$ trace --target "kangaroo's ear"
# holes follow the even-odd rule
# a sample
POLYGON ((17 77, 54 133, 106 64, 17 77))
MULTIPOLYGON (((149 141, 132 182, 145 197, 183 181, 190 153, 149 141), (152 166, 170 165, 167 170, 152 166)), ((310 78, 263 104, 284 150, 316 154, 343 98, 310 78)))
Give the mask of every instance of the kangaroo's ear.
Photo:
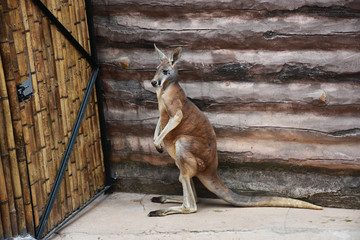
POLYGON ((180 60, 182 53, 182 49, 183 48, 179 47, 175 49, 171 56, 170 61, 171 65, 173 65, 173 66, 180 60))
POLYGON ((167 58, 165 54, 160 51, 154 43, 154 45, 155 49, 161 62, 165 59, 167 58))

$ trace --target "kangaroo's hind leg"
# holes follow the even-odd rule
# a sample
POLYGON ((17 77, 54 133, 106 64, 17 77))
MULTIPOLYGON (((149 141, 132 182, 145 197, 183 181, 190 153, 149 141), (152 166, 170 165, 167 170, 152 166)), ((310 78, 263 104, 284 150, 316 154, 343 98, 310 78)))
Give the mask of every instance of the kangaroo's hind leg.
POLYGON ((195 193, 194 195, 193 188, 191 178, 196 174, 197 170, 197 166, 196 157, 190 152, 188 148, 189 144, 186 139, 187 138, 181 139, 181 138, 175 143, 176 155, 176 163, 180 170, 180 177, 179 179, 182 185, 183 189, 183 198, 182 205, 160 210, 150 212, 148 216, 163 216, 171 214, 182 213, 192 213, 197 211, 196 200, 195 193))
POLYGON ((184 176, 182 179, 183 193, 183 198, 182 205, 180 206, 168 207, 170 208, 153 211, 148 214, 148 216, 152 217, 157 216, 165 216, 171 214, 176 214, 183 213, 181 214, 188 213, 192 213, 197 211, 197 208, 194 195, 193 195, 191 187, 190 179, 188 176, 184 176))
MULTIPOLYGON (((165 204, 166 203, 177 203, 182 204, 183 202, 183 196, 157 196, 159 197, 154 197, 150 200, 153 202, 165 204)), ((196 192, 193 181, 192 177, 190 180, 191 182, 191 186, 195 199, 196 202, 198 202, 198 200, 196 192)), ((179 177, 179 181, 181 182, 181 177, 179 177)))

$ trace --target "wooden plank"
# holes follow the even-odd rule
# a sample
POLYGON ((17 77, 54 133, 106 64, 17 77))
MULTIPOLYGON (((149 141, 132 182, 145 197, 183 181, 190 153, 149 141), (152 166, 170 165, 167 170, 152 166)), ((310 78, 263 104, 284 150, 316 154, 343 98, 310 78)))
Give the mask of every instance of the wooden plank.
POLYGON ((329 3, 315 1, 296 3, 292 4, 257 1, 246 2, 226 1, 221 3, 196 1, 192 2, 185 1, 177 4, 167 1, 146 3, 141 1, 134 2, 121 2, 111 1, 106 3, 94 1, 97 10, 95 20, 99 39, 98 43, 101 47, 112 46, 116 48, 132 48, 136 47, 149 48, 154 42, 163 47, 180 45, 185 46, 189 49, 265 49, 269 50, 304 49, 330 50, 343 49, 357 49, 359 45, 359 18, 358 8, 355 2, 348 2, 336 1, 329 3))
MULTIPOLYGON (((360 127, 360 122, 356 120, 360 117, 358 115, 352 116, 343 116, 339 115, 333 116, 318 115, 309 113, 272 112, 260 111, 256 111, 244 112, 238 111, 231 114, 220 112, 205 112, 205 114, 213 125, 214 126, 231 127, 238 127, 242 128, 251 127, 267 127, 290 128, 305 129, 323 132, 332 132, 358 128, 360 127)), ((142 108, 134 110, 128 109, 107 109, 106 113, 105 113, 108 120, 128 121, 138 121, 149 120, 156 121, 158 115, 157 110, 141 109, 142 108)))
MULTIPOLYGON (((353 143, 345 142, 326 144, 320 139, 316 142, 306 142, 286 141, 270 139, 255 139, 247 137, 239 137, 227 136, 227 137, 217 137, 218 149, 219 152, 229 153, 227 156, 235 159, 234 161, 239 163, 248 162, 266 162, 279 163, 287 165, 293 164, 296 165, 317 167, 343 169, 343 170, 352 169, 360 170, 360 164, 358 160, 360 156, 358 151, 359 139, 353 143), (302 149, 300 152, 298 149, 302 149)), ((154 165, 162 165, 174 162, 170 159, 165 162, 160 158, 153 147, 153 142, 152 137, 136 136, 115 136, 111 138, 114 152, 126 153, 145 153, 153 156, 145 160, 154 165)), ((138 159, 134 161, 142 161, 138 159)))
MULTIPOLYGON (((246 51, 226 49, 202 51, 201 50, 191 51, 184 48, 182 59, 178 67, 180 72, 196 71, 205 76, 209 73, 208 77, 215 75, 224 74, 228 80, 235 73, 239 78, 239 72, 231 73, 231 71, 240 70, 251 73, 251 70, 258 75, 280 72, 284 66, 300 67, 326 72, 332 73, 334 78, 334 73, 339 74, 358 74, 359 70, 360 54, 358 51, 341 50, 337 51, 313 51, 309 50, 295 51, 260 51, 250 50, 246 51), (226 66, 234 68, 225 69, 226 66), (222 67, 224 72, 219 71, 222 67)), ((122 58, 127 57, 130 62, 128 70, 132 73, 132 71, 151 71, 153 75, 155 70, 158 65, 158 60, 153 50, 135 49, 119 49, 105 48, 98 51, 103 65, 109 65, 124 71, 121 64, 122 58)), ((104 77, 108 77, 107 73, 103 73, 104 77)), ((134 76, 136 78, 136 72, 134 76)))
POLYGON ((148 1, 138 0, 134 1, 130 0, 124 1, 110 0, 105 3, 100 0, 94 0, 93 4, 100 12, 105 11, 110 14, 119 14, 124 8, 130 10, 124 12, 135 12, 145 8, 149 8, 154 11, 160 11, 163 9, 167 10, 172 9, 166 16, 168 16, 177 12, 183 13, 184 9, 193 12, 198 12, 204 10, 210 10, 227 11, 231 9, 237 11, 241 10, 246 11, 259 11, 269 12, 276 12, 303 11, 311 13, 322 10, 334 10, 338 9, 341 10, 337 13, 341 15, 339 12, 347 12, 344 10, 349 9, 357 10, 360 8, 358 5, 356 0, 349 1, 341 0, 324 1, 320 0, 300 1, 289 3, 285 1, 276 1, 268 0, 264 1, 260 0, 253 1, 249 0, 241 1, 214 1, 214 2, 203 0, 199 0, 193 1, 189 0, 173 2, 168 0, 154 1, 148 1), (178 11, 174 11, 175 8, 178 11))
POLYGON ((165 19, 159 18, 150 18, 146 16, 136 15, 132 16, 126 15, 119 15, 108 18, 101 18, 97 20, 97 29, 100 40, 99 45, 105 47, 109 46, 118 47, 150 47, 152 42, 156 42, 160 46, 164 47, 181 45, 191 49, 258 49, 262 49, 279 51, 290 49, 315 49, 319 50, 354 49, 359 47, 359 18, 337 19, 315 16, 309 16, 296 14, 288 16, 278 16, 270 18, 250 18, 234 11, 234 15, 220 16, 210 13, 191 15, 183 15, 177 19, 171 16, 165 19))

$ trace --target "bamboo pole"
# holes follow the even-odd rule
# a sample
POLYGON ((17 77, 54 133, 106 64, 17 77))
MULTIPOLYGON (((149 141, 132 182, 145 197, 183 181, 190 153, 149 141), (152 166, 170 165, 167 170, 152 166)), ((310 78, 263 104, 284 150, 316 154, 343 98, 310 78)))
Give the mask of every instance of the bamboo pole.
MULTIPOLYGON (((46 67, 45 70, 49 80, 47 83, 47 87, 49 94, 48 103, 50 115, 51 139, 51 148, 52 152, 53 166, 52 166, 54 174, 51 175, 50 181, 50 185, 53 186, 56 175, 59 168, 60 163, 63 152, 63 140, 61 132, 62 126, 61 118, 59 101, 60 97, 58 83, 57 81, 55 56, 53 44, 50 24, 48 19, 44 17, 42 16, 43 36, 42 40, 44 43, 44 51, 46 67)), ((65 185, 61 184, 59 192, 55 206, 55 210, 57 213, 54 220, 55 224, 59 223, 63 219, 65 215, 65 185)))
MULTIPOLYGON (((66 119, 65 119, 67 123, 65 131, 66 131, 66 144, 67 146, 69 140, 73 124, 72 119, 72 114, 73 110, 71 104, 71 95, 70 90, 71 86, 68 86, 71 84, 69 74, 70 76, 70 71, 68 63, 68 43, 61 33, 60 35, 60 40, 61 44, 59 50, 62 55, 62 65, 64 69, 64 73, 62 77, 62 83, 60 87, 62 88, 64 97, 63 100, 65 108, 66 115, 66 119)), ((65 176, 66 190, 66 198, 68 206, 68 214, 70 214, 75 208, 72 196, 73 189, 74 189, 72 165, 72 156, 70 156, 69 162, 66 168, 65 176)), ((65 13, 62 8, 63 4, 57 1, 56 4, 56 15, 59 21, 64 23, 63 16, 65 13)))
MULTIPOLYGON (((91 97, 91 108, 90 113, 91 118, 90 120, 92 128, 92 142, 95 152, 95 162, 97 181, 97 190, 100 190, 104 185, 104 174, 103 157, 101 144, 100 139, 100 126, 98 122, 99 117, 98 116, 98 110, 97 105, 96 92, 95 87, 91 97)), ((85 5, 84 1, 79 1, 79 7, 81 20, 82 32, 84 34, 83 41, 83 45, 86 50, 90 53, 91 52, 89 35, 87 22, 87 18, 85 10, 85 5)), ((88 73, 90 77, 91 71, 90 67, 88 69, 89 71, 88 73)))
MULTIPOLYGON (((54 53, 52 43, 52 37, 50 24, 47 18, 43 17, 42 14, 38 13, 42 25, 41 40, 43 47, 43 57, 45 68, 44 73, 48 82, 43 83, 43 87, 47 89, 48 95, 43 97, 44 101, 48 101, 43 104, 48 106, 47 112, 48 111, 46 118, 49 123, 49 129, 44 131, 49 131, 49 133, 44 133, 50 135, 50 142, 46 142, 50 157, 47 164, 47 168, 49 168, 49 184, 52 188, 60 163, 61 156, 63 153, 63 148, 62 133, 60 137, 60 133, 62 126, 59 122, 60 116, 58 105, 59 95, 58 88, 58 84, 56 80, 56 71, 54 53)), ((60 192, 58 196, 54 207, 50 215, 49 223, 46 227, 49 229, 59 223, 65 216, 66 209, 64 184, 62 184, 60 188, 60 192)), ((42 94, 46 95, 44 92, 42 94)))
POLYGON ((46 161, 47 159, 47 151, 44 134, 44 128, 42 119, 43 109, 41 107, 39 92, 38 81, 35 66, 35 54, 38 53, 38 44, 37 37, 34 30, 30 31, 29 24, 30 19, 28 19, 28 15, 33 16, 31 5, 26 6, 26 1, 20 1, 20 7, 24 25, 26 45, 28 59, 29 71, 29 75, 31 75, 34 92, 31 101, 32 105, 33 119, 34 130, 33 131, 36 142, 35 149, 36 153, 39 172, 39 179, 40 181, 39 186, 41 189, 40 191, 43 193, 42 204, 38 206, 39 208, 39 214, 41 215, 44 208, 47 200, 47 196, 50 190, 49 182, 45 180, 48 179, 49 175, 46 161))
MULTIPOLYGON (((38 169, 38 165, 39 157, 37 153, 36 142, 34 135, 34 126, 33 119, 30 117, 33 113, 31 108, 31 104, 23 103, 19 103, 20 109, 22 127, 26 151, 26 157, 30 174, 29 175, 33 205, 34 213, 35 225, 38 220, 38 207, 37 202, 41 206, 43 203, 43 195, 44 195, 39 187, 40 177, 38 169)), ((13 10, 9 12, 11 23, 17 23, 16 28, 12 31, 12 35, 14 42, 14 47, 18 70, 15 80, 17 85, 25 81, 29 77, 28 66, 28 58, 26 54, 27 50, 26 51, 25 35, 24 26, 20 23, 23 23, 23 19, 21 17, 21 13, 17 1, 8 0, 8 2, 11 2, 14 6, 13 10)), ((31 102, 31 100, 27 102, 31 102)))
MULTIPOLYGON (((5 238, 4 235, 3 225, 1 215, 0 216, 0 239, 4 239, 5 238)), ((0 157, 0 162, 1 160, 1 155, 0 157)))
MULTIPOLYGON (((49 26, 45 17, 42 22, 41 43, 41 48, 43 55, 43 59, 42 72, 44 76, 43 88, 47 90, 42 94, 45 95, 44 100, 44 105, 47 104, 47 115, 46 120, 43 121, 47 123, 46 131, 47 139, 47 146, 49 150, 49 157, 48 164, 50 173, 49 180, 50 186, 52 189, 57 172, 56 165, 59 160, 59 154, 55 150, 59 148, 56 143, 59 138, 58 131, 58 119, 56 103, 54 96, 55 88, 57 88, 56 84, 53 83, 54 77, 54 68, 52 55, 51 50, 52 50, 49 30, 49 26)), ((50 215, 50 220, 51 226, 55 226, 61 219, 60 206, 60 197, 58 196, 50 215)), ((36 17, 40 22, 42 18, 39 10, 35 8, 36 17)))
MULTIPOLYGON (((90 109, 91 99, 85 113, 83 124, 82 125, 84 129, 85 145, 87 156, 87 164, 89 187, 89 193, 86 197, 86 201, 87 200, 96 193, 96 176, 93 171, 94 167, 94 159, 95 155, 93 149, 91 148, 92 136, 91 129, 91 125, 89 121, 89 117, 91 114, 90 109)), ((76 22, 77 26, 77 38, 80 44, 85 47, 86 38, 86 34, 84 33, 83 24, 84 19, 81 13, 81 1, 74 1, 76 22)), ((79 64, 81 67, 81 72, 79 73, 81 78, 81 87, 83 93, 86 89, 87 83, 90 77, 90 71, 89 65, 85 59, 82 56, 79 60, 79 64)))
MULTIPOLYGON (((17 213, 17 222, 19 233, 26 232, 26 227, 24 209, 24 204, 22 196, 22 190, 20 177, 19 168, 16 155, 14 137, 13 139, 13 134, 11 122, 10 111, 8 108, 9 106, 8 102, 6 102, 7 111, 6 118, 7 122, 8 120, 11 127, 6 128, 10 131, 7 131, 9 150, 10 148, 10 153, 11 175, 13 183, 13 188, 17 213)), ((18 23, 16 24, 12 24, 10 28, 12 33, 15 45, 16 46, 15 39, 16 41, 15 35, 21 34, 22 27, 20 23, 20 18, 18 14, 18 6, 17 2, 13 1, 8 1, 4 4, 10 9, 13 9, 9 13, 7 18, 10 23, 18 23)), ((21 71, 20 73, 20 79, 21 77, 21 71)))
MULTIPOLYGON (((68 84, 70 83, 69 75, 69 71, 67 63, 68 55, 68 49, 67 51, 68 42, 60 32, 60 38, 61 44, 59 50, 62 55, 62 65, 65 71, 63 77, 63 82, 61 86, 63 91, 64 96, 63 100, 65 108, 66 116, 65 122, 67 122, 65 132, 66 130, 66 144, 67 146, 72 130, 73 124, 71 116, 71 108, 69 98, 69 88, 68 84)), ((71 194, 72 194, 74 188, 73 181, 73 175, 71 165, 71 158, 68 165, 67 165, 65 174, 66 192, 66 198, 68 206, 68 214, 75 210, 75 206, 73 206, 73 202, 71 194)), ((59 21, 63 23, 63 16, 62 3, 56 0, 56 7, 57 11, 55 16, 57 16, 59 21)))
POLYGON ((0 156, 0 189, 4 189, 3 190, 4 191, 0 191, 0 217, 1 215, 0 222, 0 237, 1 239, 5 238, 10 238, 12 235, 12 231, 10 221, 11 223, 10 216, 8 200, 7 192, 5 191, 6 187, 4 174, 2 165, 1 154, 0 156))
POLYGON ((93 169, 95 176, 95 187, 96 193, 99 189, 99 185, 101 185, 101 174, 99 170, 101 170, 99 167, 98 160, 97 162, 99 155, 95 144, 96 138, 95 140, 95 135, 96 129, 94 125, 94 119, 95 113, 92 112, 94 103, 93 102, 93 95, 92 93, 91 99, 92 101, 89 107, 90 114, 88 118, 89 123, 90 127, 89 132, 90 130, 91 136, 91 143, 88 144, 90 145, 94 155, 93 162, 94 160, 94 171, 93 169))
MULTIPOLYGON (((69 111, 68 102, 68 96, 66 92, 66 85, 65 78, 66 80, 65 72, 66 70, 64 62, 63 49, 63 45, 64 41, 63 37, 57 30, 55 26, 51 25, 51 32, 53 43, 55 60, 56 66, 55 70, 56 74, 56 78, 58 85, 58 92, 59 94, 58 99, 58 103, 60 116, 59 120, 61 121, 61 145, 60 152, 63 153, 65 148, 65 144, 67 144, 69 137, 69 133, 70 131, 68 125, 69 125, 68 118, 69 111)), ((65 177, 63 182, 64 188, 62 199, 62 209, 64 212, 64 217, 70 214, 72 207, 69 193, 70 191, 69 172, 67 167, 65 174, 65 177)), ((57 2, 47 1, 47 5, 54 15, 54 16, 58 16, 60 10, 56 4, 57 2)))
MULTIPOLYGON (((77 115, 79 107, 77 103, 78 95, 75 91, 76 83, 75 73, 74 75, 76 65, 75 64, 75 57, 78 53, 74 47, 73 47, 69 41, 66 41, 66 45, 65 58, 67 63, 67 67, 69 70, 69 74, 68 76, 69 80, 67 89, 69 97, 69 103, 72 109, 70 113, 71 119, 71 128, 74 125, 77 115)), ((70 157, 70 162, 69 169, 71 169, 72 181, 71 180, 72 186, 71 192, 72 198, 72 204, 74 210, 80 207, 79 198, 79 193, 78 176, 76 164, 76 158, 78 151, 77 143, 77 139, 70 157)), ((68 3, 62 5, 62 22, 69 32, 72 32, 71 22, 70 7, 68 3)))
MULTIPOLYGON (((84 142, 83 139, 83 129, 81 125, 74 148, 74 161, 77 174, 77 184, 78 200, 78 204, 81 205, 84 203, 84 197, 83 184, 85 184, 84 179, 81 162, 82 156, 82 150, 84 142)), ((78 73, 78 66, 77 61, 79 54, 74 48, 74 54, 71 55, 71 60, 73 68, 72 74, 73 92, 73 96, 72 96, 74 108, 78 111, 80 108, 81 100, 80 92, 81 94, 81 89, 79 88, 81 81, 80 75, 78 73)), ((70 26, 67 27, 72 34, 74 38, 76 38, 77 32, 76 26, 77 24, 74 10, 75 6, 74 6, 72 1, 69 1, 68 8, 68 18, 70 21, 66 23, 70 26)))
MULTIPOLYGON (((86 121, 87 115, 87 111, 86 111, 82 125, 83 143, 82 147, 85 152, 85 157, 81 165, 86 166, 83 170, 85 182, 88 183, 84 187, 85 196, 83 201, 88 201, 92 193, 93 185, 92 183, 94 179, 93 176, 89 175, 89 171, 91 168, 88 163, 91 159, 91 152, 87 150, 88 146, 89 137, 88 132, 88 126, 86 121)), ((78 57, 79 73, 79 92, 84 93, 86 89, 86 83, 89 79, 89 78, 85 70, 86 66, 86 60, 80 56, 78 57)), ((80 23, 81 23, 79 12, 79 1, 73 1, 74 8, 74 12, 76 32, 76 37, 79 43, 83 46, 83 36, 81 31, 81 27, 80 23)))
POLYGON ((0 152, 2 156, 2 173, 4 177, 7 181, 4 180, 4 185, 1 189, 2 195, 0 202, 6 205, 4 208, 1 208, 2 216, 3 214, 7 218, 2 220, 4 220, 4 228, 6 235, 12 236, 17 234, 18 228, 15 203, 14 198, 14 194, 12 186, 12 182, 13 180, 11 176, 10 156, 9 156, 7 140, 6 135, 6 130, 7 126, 11 125, 11 122, 7 124, 4 115, 4 104, 5 98, 3 98, 4 92, 7 90, 3 88, 3 84, 5 81, 3 73, 2 75, 3 69, 1 61, 0 70, 1 71, 0 76, 1 103, 0 108, 0 136, 4 136, 0 138, 0 152))
MULTIPOLYGON (((0 239, 9 238, 10 236, 11 235, 7 234, 12 232, 11 228, 10 219, 9 209, 8 202, 8 198, 6 188, 4 172, 3 170, 1 154, 0 155, 0 189, 2 189, 2 191, 0 191, 0 239)), ((2 13, 3 11, 2 6, 0 3, 0 22, 3 18, 2 13)), ((1 83, 5 82, 5 78, 3 74, 1 76, 0 74, 0 79, 1 83)), ((0 63, 0 72, 4 72, 2 63, 0 63)), ((4 100, 2 96, 0 94, 0 100, 4 100)), ((0 103, 0 113, 2 110, 2 106, 0 103)), ((0 90, 5 86, 1 85, 0 90)), ((0 125, 3 125, 2 121, 1 123, 0 121, 0 125)), ((1 58, 1 53, 0 55, 0 60, 1 58)), ((1 33, 0 31, 0 35, 1 37, 1 33)), ((0 41, 2 40, 1 38, 0 41)))
MULTIPOLYGON (((81 185, 80 184, 81 194, 81 203, 85 203, 88 198, 89 194, 88 187, 88 179, 87 172, 85 168, 86 165, 84 160, 86 159, 85 148, 86 142, 85 144, 84 133, 84 126, 82 123, 79 130, 79 139, 78 144, 79 152, 77 162, 78 167, 80 175, 80 180, 79 178, 81 185)), ((78 107, 80 107, 81 102, 80 101, 80 96, 82 92, 82 83, 81 85, 82 80, 81 75, 79 72, 79 68, 81 68, 80 61, 79 63, 80 54, 77 54, 76 58, 75 59, 77 67, 76 74, 76 83, 77 91, 79 95, 78 107)), ((73 33, 74 39, 75 37, 79 43, 78 36, 79 32, 78 31, 78 23, 76 17, 76 6, 72 0, 71 3, 71 9, 73 33)))
MULTIPOLYGON (((77 91, 76 104, 76 109, 79 109, 80 105, 80 100, 83 96, 83 92, 81 88, 82 79, 80 74, 76 74, 79 72, 75 72, 76 76, 76 78, 72 80, 76 85, 76 86, 81 91, 77 91)), ((74 27, 68 26, 68 29, 71 30, 73 36, 76 38, 77 34, 77 32, 76 25, 77 27, 78 23, 76 20, 76 16, 74 16, 74 10, 73 10, 76 6, 71 1, 69 5, 69 10, 72 21, 74 27)), ((75 147, 74 147, 76 155, 81 157, 80 153, 82 148, 84 148, 83 133, 83 124, 81 127, 75 147)), ((77 58, 73 59, 77 62, 77 69, 78 71, 80 67, 80 72, 82 72, 81 68, 82 66, 83 65, 79 65, 79 61, 76 59, 80 59, 82 57, 81 56, 76 50, 74 56, 77 58)), ((75 162, 76 168, 77 169, 82 170, 81 163, 80 164, 81 158, 78 157, 73 163, 75 162)), ((81 177, 79 178, 78 176, 79 182, 83 181, 80 178, 85 179, 81 177)), ((84 197, 82 197, 82 201, 84 201, 84 197)), ((83 193, 83 190, 79 191, 83 193)), ((82 173, 80 171, 80 173, 78 175, 82 173)), ((84 179, 83 182, 85 182, 84 179)))
POLYGON ((105 178, 106 180, 105 173, 104 158, 102 144, 101 140, 100 123, 99 111, 98 106, 98 102, 97 98, 96 91, 94 91, 94 99, 95 105, 94 103, 95 111, 94 109, 96 116, 95 114, 96 124, 96 140, 97 148, 99 152, 99 157, 97 158, 100 163, 101 179, 101 188, 105 187, 105 178))
MULTIPOLYGON (((18 76, 16 57, 14 59, 15 53, 11 30, 9 28, 11 20, 8 11, 0 11, 0 18, 2 23, 4 23, 2 28, 0 28, 0 48, 1 54, 5 61, 3 62, 4 70, 4 75, 6 79, 6 86, 8 90, 8 97, 10 107, 10 111, 5 111, 9 114, 11 112, 12 119, 11 120, 13 128, 11 129, 7 129, 7 131, 13 133, 15 143, 18 166, 21 178, 21 184, 24 200, 23 198, 24 203, 27 232, 34 233, 34 226, 30 192, 24 147, 22 127, 18 102, 15 77, 18 76)), ((5 1, 2 6, 8 7, 5 1)), ((6 89, 2 84, 1 89, 6 89)), ((6 100, 7 97, 3 96, 6 100)), ((1 83, 5 84, 5 81, 1 83)))
MULTIPOLYGON (((83 195, 82 196, 82 202, 86 202, 89 198, 89 186, 88 184, 89 178, 87 170, 87 166, 86 161, 87 157, 86 144, 86 136, 83 135, 86 130, 85 124, 81 124, 79 132, 80 137, 79 140, 79 144, 78 148, 79 148, 81 153, 78 160, 79 168, 81 172, 81 187, 83 195)), ((77 91, 79 95, 79 99, 81 99, 83 95, 82 96, 83 90, 83 86, 82 82, 83 82, 82 74, 83 70, 82 67, 83 67, 81 58, 80 54, 76 54, 76 64, 77 68, 76 71, 77 87, 77 91)), ((77 1, 71 1, 72 10, 72 14, 73 30, 72 34, 77 40, 81 45, 79 34, 81 36, 79 21, 77 17, 77 1)), ((80 101, 78 102, 79 106, 80 106, 80 101)))
MULTIPOLYGON (((3 159, 0 153, 0 190, 1 188, 0 195, 0 209, 1 223, 2 221, 0 236, 4 236, 5 239, 13 236, 17 234, 17 232, 14 233, 12 229, 12 225, 14 224, 14 220, 11 219, 10 211, 9 207, 9 198, 7 192, 8 187, 5 180, 5 173, 3 167, 2 161, 7 159, 3 159)), ((2 132, 4 127, 3 111, 2 106, 0 106, 0 135, 2 132)), ((3 145, 2 147, 3 142, 0 142, 1 147, 1 151, 3 149, 3 145)), ((12 183, 9 180, 10 184, 12 183)), ((0 68, 2 68, 1 64, 0 68)))
MULTIPOLYGON (((33 79, 34 95, 34 101, 33 108, 35 113, 34 118, 37 126, 36 131, 37 139, 39 139, 39 144, 38 149, 41 161, 40 162, 41 170, 40 172, 42 181, 41 183, 44 194, 45 192, 44 205, 47 201, 51 190, 50 181, 50 175, 56 174, 52 165, 50 137, 50 132, 47 103, 48 101, 48 92, 46 86, 47 77, 45 69, 43 44, 41 31, 40 20, 37 8, 33 4, 31 1, 23 1, 22 3, 23 17, 25 21, 26 37, 30 62, 30 66, 33 79)), ((48 226, 51 228, 54 224, 53 218, 51 216, 48 226)), ((45 206, 40 206, 40 213, 42 212, 45 206)))

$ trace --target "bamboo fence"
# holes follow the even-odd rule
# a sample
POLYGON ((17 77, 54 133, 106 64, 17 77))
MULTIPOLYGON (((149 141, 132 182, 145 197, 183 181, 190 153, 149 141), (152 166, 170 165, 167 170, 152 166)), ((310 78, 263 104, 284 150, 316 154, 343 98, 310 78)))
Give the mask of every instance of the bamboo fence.
MULTIPOLYGON (((88 63, 31 1, 15 0, 0 0, 0 154, 0 240, 28 233, 33 235, 44 210, 74 124, 92 69, 88 63), (29 78, 31 78, 34 91, 30 99, 20 103, 17 93, 17 86, 29 78)), ((48 232, 102 189, 105 183, 102 148, 101 146, 97 107, 97 99, 94 91, 90 99, 63 181, 48 222, 46 232, 48 232)), ((90 53, 90 47, 84 1, 71 0, 67 1, 48 0, 43 2, 81 45, 90 53)))

